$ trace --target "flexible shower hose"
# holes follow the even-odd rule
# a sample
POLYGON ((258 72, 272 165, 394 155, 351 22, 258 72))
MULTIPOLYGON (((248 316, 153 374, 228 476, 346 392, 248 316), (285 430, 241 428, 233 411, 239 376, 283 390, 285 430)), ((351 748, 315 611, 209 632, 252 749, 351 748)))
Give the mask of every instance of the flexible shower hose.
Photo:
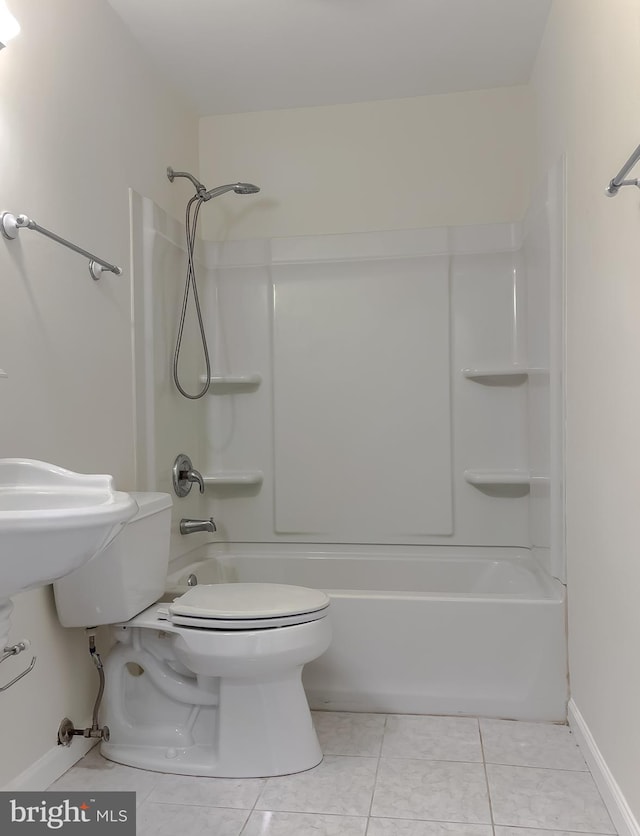
POLYGON ((188 399, 195 400, 202 398, 208 391, 210 386, 211 371, 209 353, 198 294, 195 265, 194 254, 198 217, 203 200, 200 196, 196 195, 189 200, 186 210, 185 224, 188 262, 182 305, 176 342, 173 358, 173 378, 176 386, 181 395, 188 399), (178 365, 182 342, 189 296, 190 287, 192 287, 206 368, 206 377, 204 387, 194 395, 184 389, 179 380, 178 365), (193 220, 191 216, 191 208, 194 203, 193 220))

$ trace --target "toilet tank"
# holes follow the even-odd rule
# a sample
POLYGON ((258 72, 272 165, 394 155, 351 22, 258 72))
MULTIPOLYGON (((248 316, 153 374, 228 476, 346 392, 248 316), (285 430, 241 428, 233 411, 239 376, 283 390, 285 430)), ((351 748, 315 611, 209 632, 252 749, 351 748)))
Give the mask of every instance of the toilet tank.
POLYGON ((55 603, 60 623, 66 627, 90 627, 128 620, 159 599, 164 593, 170 550, 171 496, 165 493, 134 493, 130 494, 140 507, 138 513, 126 524, 121 532, 103 551, 82 567, 54 583, 55 603))

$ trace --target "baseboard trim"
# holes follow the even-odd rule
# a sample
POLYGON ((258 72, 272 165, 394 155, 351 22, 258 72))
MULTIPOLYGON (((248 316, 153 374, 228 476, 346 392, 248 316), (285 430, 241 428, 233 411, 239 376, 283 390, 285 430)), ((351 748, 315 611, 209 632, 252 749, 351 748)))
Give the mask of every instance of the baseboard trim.
POLYGON ((581 713, 572 698, 568 705, 568 717, 570 726, 580 747, 612 820, 620 836, 640 836, 640 826, 629 806, 620 788, 605 761, 581 713))
POLYGON ((56 745, 4 787, 2 791, 40 791, 45 790, 91 750, 97 741, 76 736, 71 746, 56 745))

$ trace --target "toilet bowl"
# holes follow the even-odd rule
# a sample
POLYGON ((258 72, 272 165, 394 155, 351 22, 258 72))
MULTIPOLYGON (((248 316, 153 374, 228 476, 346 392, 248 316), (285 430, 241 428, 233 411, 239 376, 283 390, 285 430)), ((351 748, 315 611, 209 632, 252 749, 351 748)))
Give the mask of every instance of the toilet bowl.
POLYGON ((57 611, 62 625, 91 627, 109 623, 116 642, 105 662, 105 689, 100 719, 110 730, 109 740, 101 742, 101 752, 108 759, 136 767, 179 774, 218 777, 265 777, 302 771, 313 767, 323 759, 301 680, 303 666, 326 651, 331 641, 328 596, 319 590, 276 584, 217 584, 196 586, 169 603, 162 600, 168 560, 170 496, 155 494, 133 494, 141 509, 115 542, 89 564, 54 585, 57 611))

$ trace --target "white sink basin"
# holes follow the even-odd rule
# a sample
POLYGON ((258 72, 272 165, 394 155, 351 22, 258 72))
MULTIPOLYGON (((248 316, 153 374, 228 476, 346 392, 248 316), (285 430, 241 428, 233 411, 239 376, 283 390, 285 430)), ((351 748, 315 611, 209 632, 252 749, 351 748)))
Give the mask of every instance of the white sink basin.
POLYGON ((112 476, 79 474, 47 463, 26 459, 0 459, 0 602, 21 591, 49 584, 73 571, 88 561, 110 542, 138 509, 130 494, 114 491, 112 476))

